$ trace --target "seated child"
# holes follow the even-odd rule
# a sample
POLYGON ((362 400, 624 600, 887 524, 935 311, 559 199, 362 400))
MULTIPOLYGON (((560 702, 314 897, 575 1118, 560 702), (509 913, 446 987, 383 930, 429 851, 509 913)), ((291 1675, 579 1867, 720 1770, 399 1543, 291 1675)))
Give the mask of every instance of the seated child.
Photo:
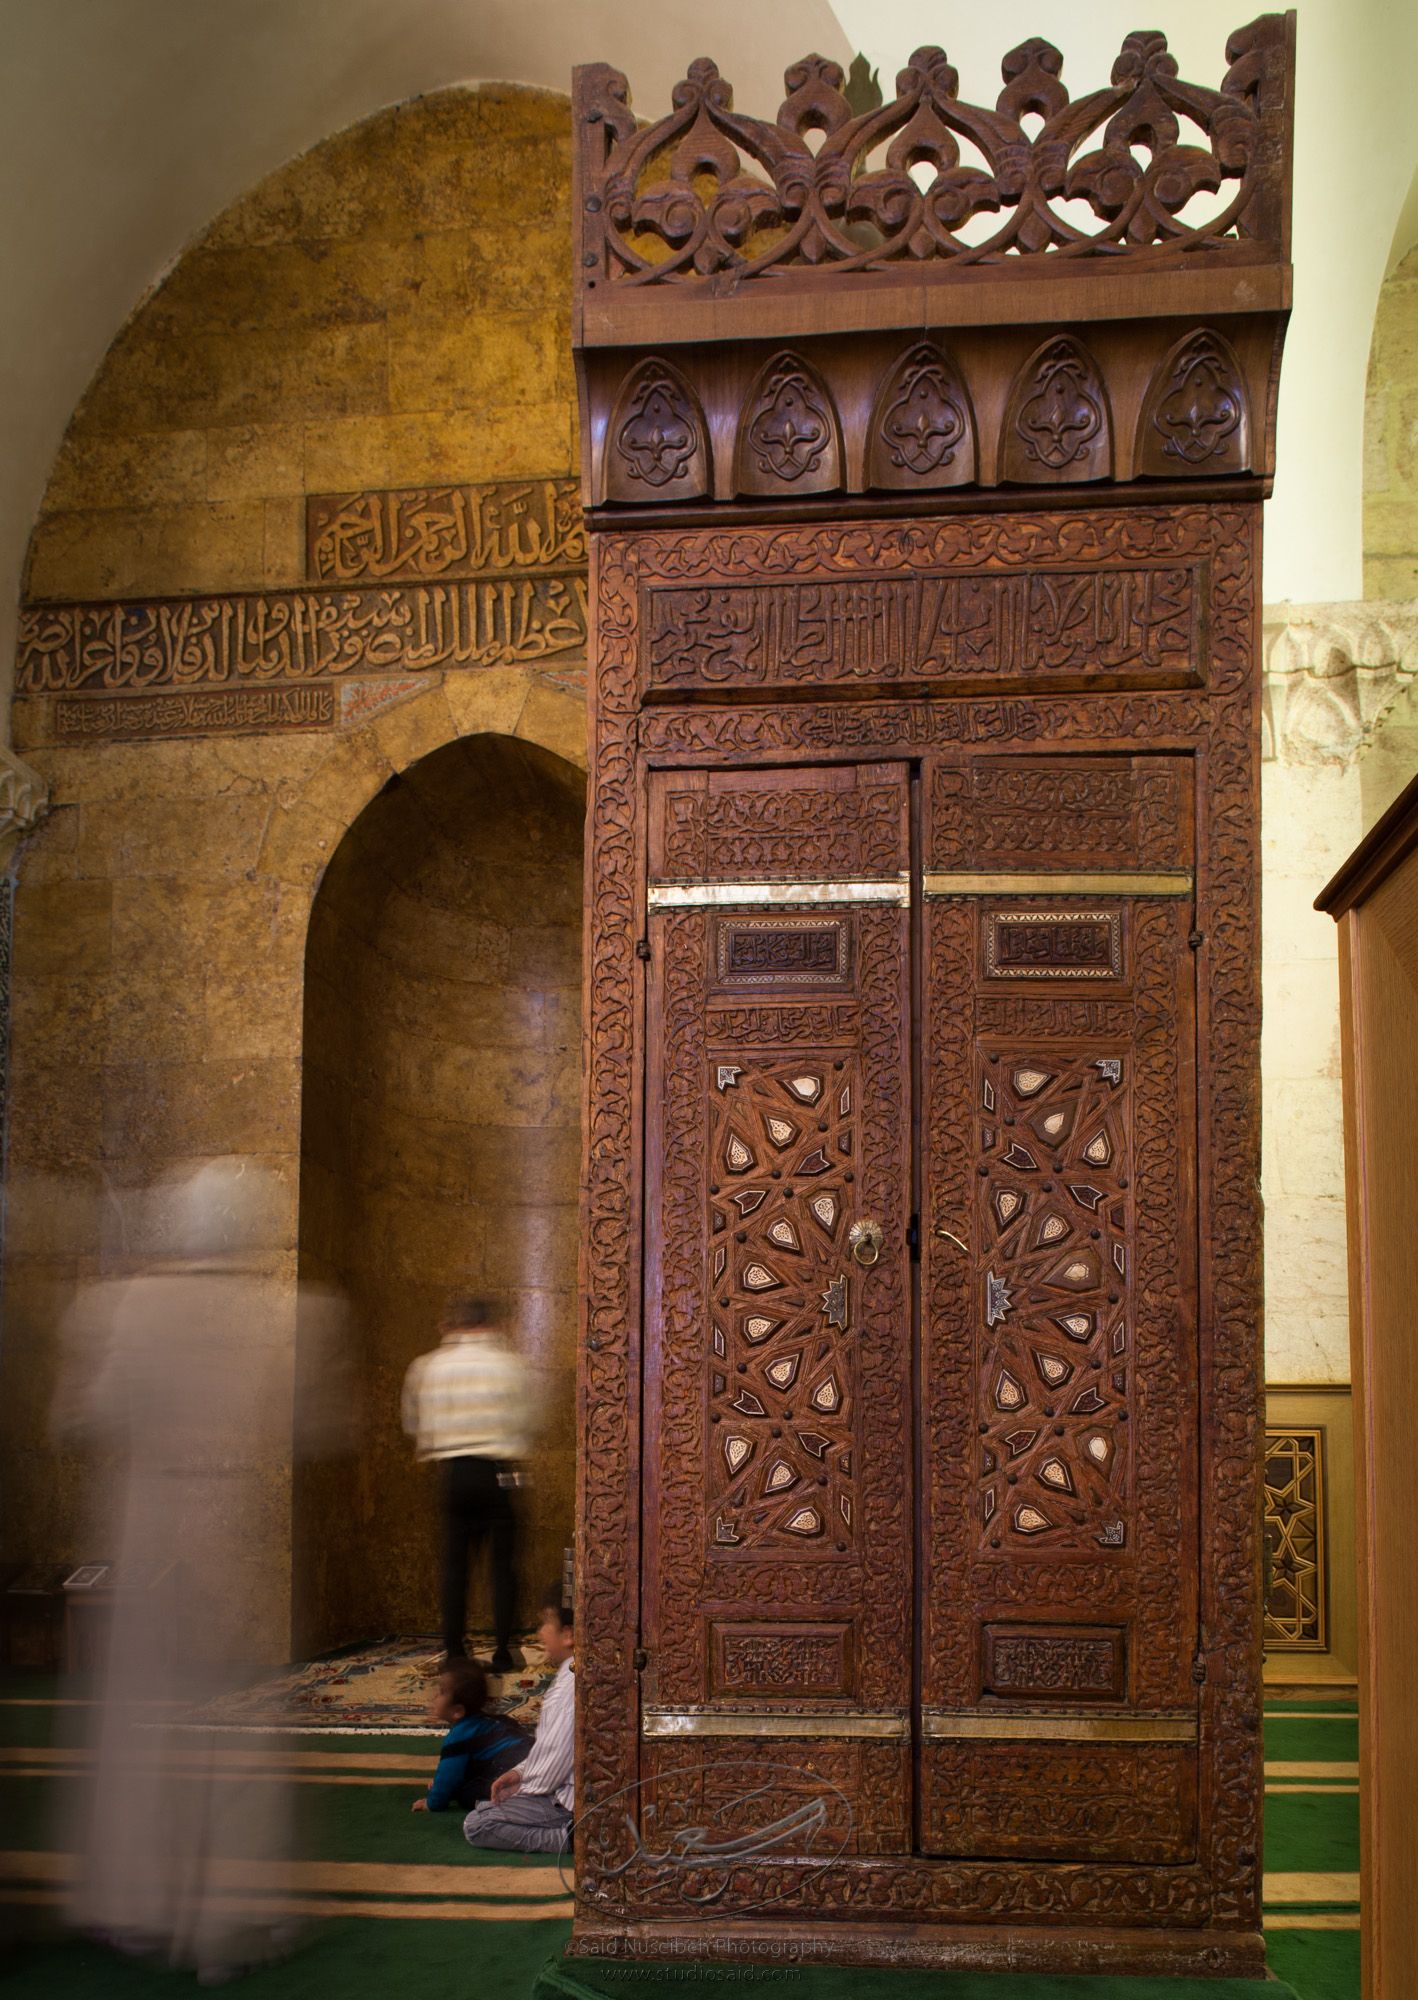
POLYGON ((425 1797, 414 1801, 412 1811, 442 1811, 455 1804, 465 1809, 488 1798, 494 1779, 526 1759, 532 1740, 526 1731, 509 1719, 488 1711, 487 1677, 483 1667, 472 1659, 449 1660, 442 1672, 430 1709, 430 1719, 449 1726, 440 1751, 438 1766, 425 1797))

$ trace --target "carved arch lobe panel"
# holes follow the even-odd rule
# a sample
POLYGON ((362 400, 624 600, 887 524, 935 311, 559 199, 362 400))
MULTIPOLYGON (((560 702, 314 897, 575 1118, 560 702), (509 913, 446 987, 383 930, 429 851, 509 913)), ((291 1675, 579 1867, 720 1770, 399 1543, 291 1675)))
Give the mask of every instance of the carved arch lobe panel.
POLYGON ((737 493, 752 495, 812 494, 836 491, 842 484, 843 455, 840 419, 830 391, 816 368, 791 351, 782 351, 765 364, 744 405, 736 446, 735 483, 737 493))
POLYGON ((1191 473, 1213 476, 1245 471, 1250 462, 1250 413, 1244 376, 1229 342, 1211 330, 1192 333, 1174 346, 1156 371, 1142 407, 1136 449, 1137 471, 1143 475, 1168 476, 1191 473))
POLYGON ((700 498, 710 491, 710 459, 707 428, 698 398, 678 370, 658 357, 650 357, 633 369, 621 389, 607 434, 603 497, 609 501, 638 502, 700 498))
POLYGON ((923 342, 906 351, 886 378, 877 397, 870 424, 866 482, 871 489, 942 489, 973 482, 977 475, 975 424, 969 396, 956 366, 934 342, 923 342))
POLYGON ((1111 415, 1107 393, 1098 367, 1082 343, 1067 335, 1045 342, 1017 373, 1009 396, 1000 457, 1002 477, 1008 482, 1026 484, 1078 483, 1109 478, 1112 464, 1111 415))

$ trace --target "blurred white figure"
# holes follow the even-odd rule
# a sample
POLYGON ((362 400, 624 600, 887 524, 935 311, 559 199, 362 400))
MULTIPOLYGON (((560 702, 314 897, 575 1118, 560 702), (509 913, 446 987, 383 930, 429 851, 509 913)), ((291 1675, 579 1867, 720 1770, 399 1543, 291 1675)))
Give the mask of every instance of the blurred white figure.
MULTIPOLYGON (((242 1739, 180 1724, 228 1666, 272 1657, 287 1611, 289 1573, 261 1556, 260 1518, 288 1512, 293 1406, 295 1328, 290 1284, 276 1276, 283 1198, 278 1181, 249 1161, 216 1161, 157 1191, 147 1231, 155 1254, 141 1274, 95 1283, 78 1297, 65 1325, 70 1360, 54 1416, 58 1429, 83 1432, 116 1460, 116 1501, 95 1546, 112 1557, 119 1586, 92 1735, 93 1781, 77 1839, 80 1866, 71 1902, 71 1920, 128 1948, 155 1951, 212 1979, 267 1956, 279 1937, 290 1847, 290 1799, 285 1782, 243 1760, 242 1739)), ((340 1308, 331 1293, 302 1299, 302 1335, 332 1351, 339 1345, 340 1308)), ((333 1442, 327 1402, 319 1447, 333 1442)))

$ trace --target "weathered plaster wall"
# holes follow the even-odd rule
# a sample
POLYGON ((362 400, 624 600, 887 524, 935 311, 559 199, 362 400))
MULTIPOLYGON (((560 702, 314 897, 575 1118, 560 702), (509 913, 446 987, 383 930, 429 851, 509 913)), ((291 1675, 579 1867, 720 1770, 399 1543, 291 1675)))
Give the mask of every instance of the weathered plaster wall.
POLYGON ((1370 354, 1366 404, 1364 488, 1364 591, 1367 598, 1404 600, 1418 597, 1418 248, 1414 246, 1387 280, 1380 291, 1370 354))
POLYGON ((1266 613, 1264 762, 1262 766, 1263 1188, 1266 1222, 1266 1360, 1272 1383, 1343 1382, 1349 1378, 1348 1291, 1337 940, 1334 922, 1313 910, 1314 897, 1418 768, 1418 725, 1412 690, 1418 681, 1418 602, 1275 607, 1266 613))
POLYGON ((1266 760, 1262 779, 1264 1028, 1262 1058, 1268 1377, 1280 1382, 1345 1381, 1349 1377, 1348 1294, 1336 928, 1312 908, 1315 895, 1418 770, 1418 329, 1418 255, 1415 248, 1399 263, 1380 292, 1369 359, 1364 438, 1364 602, 1276 606, 1266 613, 1266 760))
MULTIPOLYGON (((77 1283, 114 1264, 125 1194, 180 1163, 232 1152, 261 1158, 281 1176, 289 1202, 270 1268, 289 1287, 296 1274, 305 939, 315 889, 347 830, 389 779, 460 736, 490 733, 540 744, 568 763, 585 765, 584 698, 575 667, 497 662, 402 677, 379 662, 322 729, 60 744, 49 696, 16 702, 17 746, 51 788, 54 809, 20 857, 15 909, 4 1343, 0 1353, 0 1555, 66 1560, 92 1553, 87 1509, 97 1475, 78 1451, 53 1451, 46 1437, 59 1311, 77 1283)), ((74 417, 32 537, 30 595, 79 600, 299 583, 304 493, 572 472, 575 447, 567 320, 568 105, 547 95, 502 86, 438 96, 385 113, 287 166, 220 218, 122 332, 74 417)), ((283 1657, 289 1638, 290 1467, 274 1471, 263 1521, 269 1600, 250 1626, 252 1657, 283 1657)))
MULTIPOLYGON (((306 964, 301 1203, 301 1274, 334 1279, 352 1303, 366 1431, 360 1454, 297 1477, 295 1535, 301 1649, 319 1650, 373 1632, 438 1630, 436 1506, 431 1469, 416 1467, 399 1422, 399 1389, 409 1361, 435 1343, 434 1326, 451 1291, 487 1294, 522 1351, 541 1420, 529 1485, 521 1495, 523 1615, 534 1620, 538 1590, 559 1577, 574 1518, 574 1410, 584 774, 543 750, 502 737, 478 736, 439 749, 380 792, 344 839, 316 898, 306 964)), ((491 1621, 481 1576, 470 1604, 471 1630, 491 1621)))

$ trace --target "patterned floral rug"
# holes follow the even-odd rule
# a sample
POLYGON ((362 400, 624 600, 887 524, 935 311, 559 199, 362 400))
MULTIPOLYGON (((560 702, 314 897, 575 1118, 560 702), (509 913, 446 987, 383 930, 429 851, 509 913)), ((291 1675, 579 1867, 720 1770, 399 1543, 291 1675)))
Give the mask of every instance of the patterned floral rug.
MULTIPOLYGON (((280 1670, 265 1680, 215 1698, 192 1719, 218 1727, 339 1732, 366 1730, 437 1735, 444 1732, 429 1721, 428 1709, 443 1654, 434 1636, 388 1639, 280 1670)), ((492 1708, 534 1729, 544 1693, 555 1670, 546 1666, 541 1645, 529 1634, 512 1641, 526 1664, 513 1674, 488 1677, 492 1708)), ((484 1634, 471 1642, 474 1655, 485 1662, 491 1658, 493 1640, 484 1634)))

